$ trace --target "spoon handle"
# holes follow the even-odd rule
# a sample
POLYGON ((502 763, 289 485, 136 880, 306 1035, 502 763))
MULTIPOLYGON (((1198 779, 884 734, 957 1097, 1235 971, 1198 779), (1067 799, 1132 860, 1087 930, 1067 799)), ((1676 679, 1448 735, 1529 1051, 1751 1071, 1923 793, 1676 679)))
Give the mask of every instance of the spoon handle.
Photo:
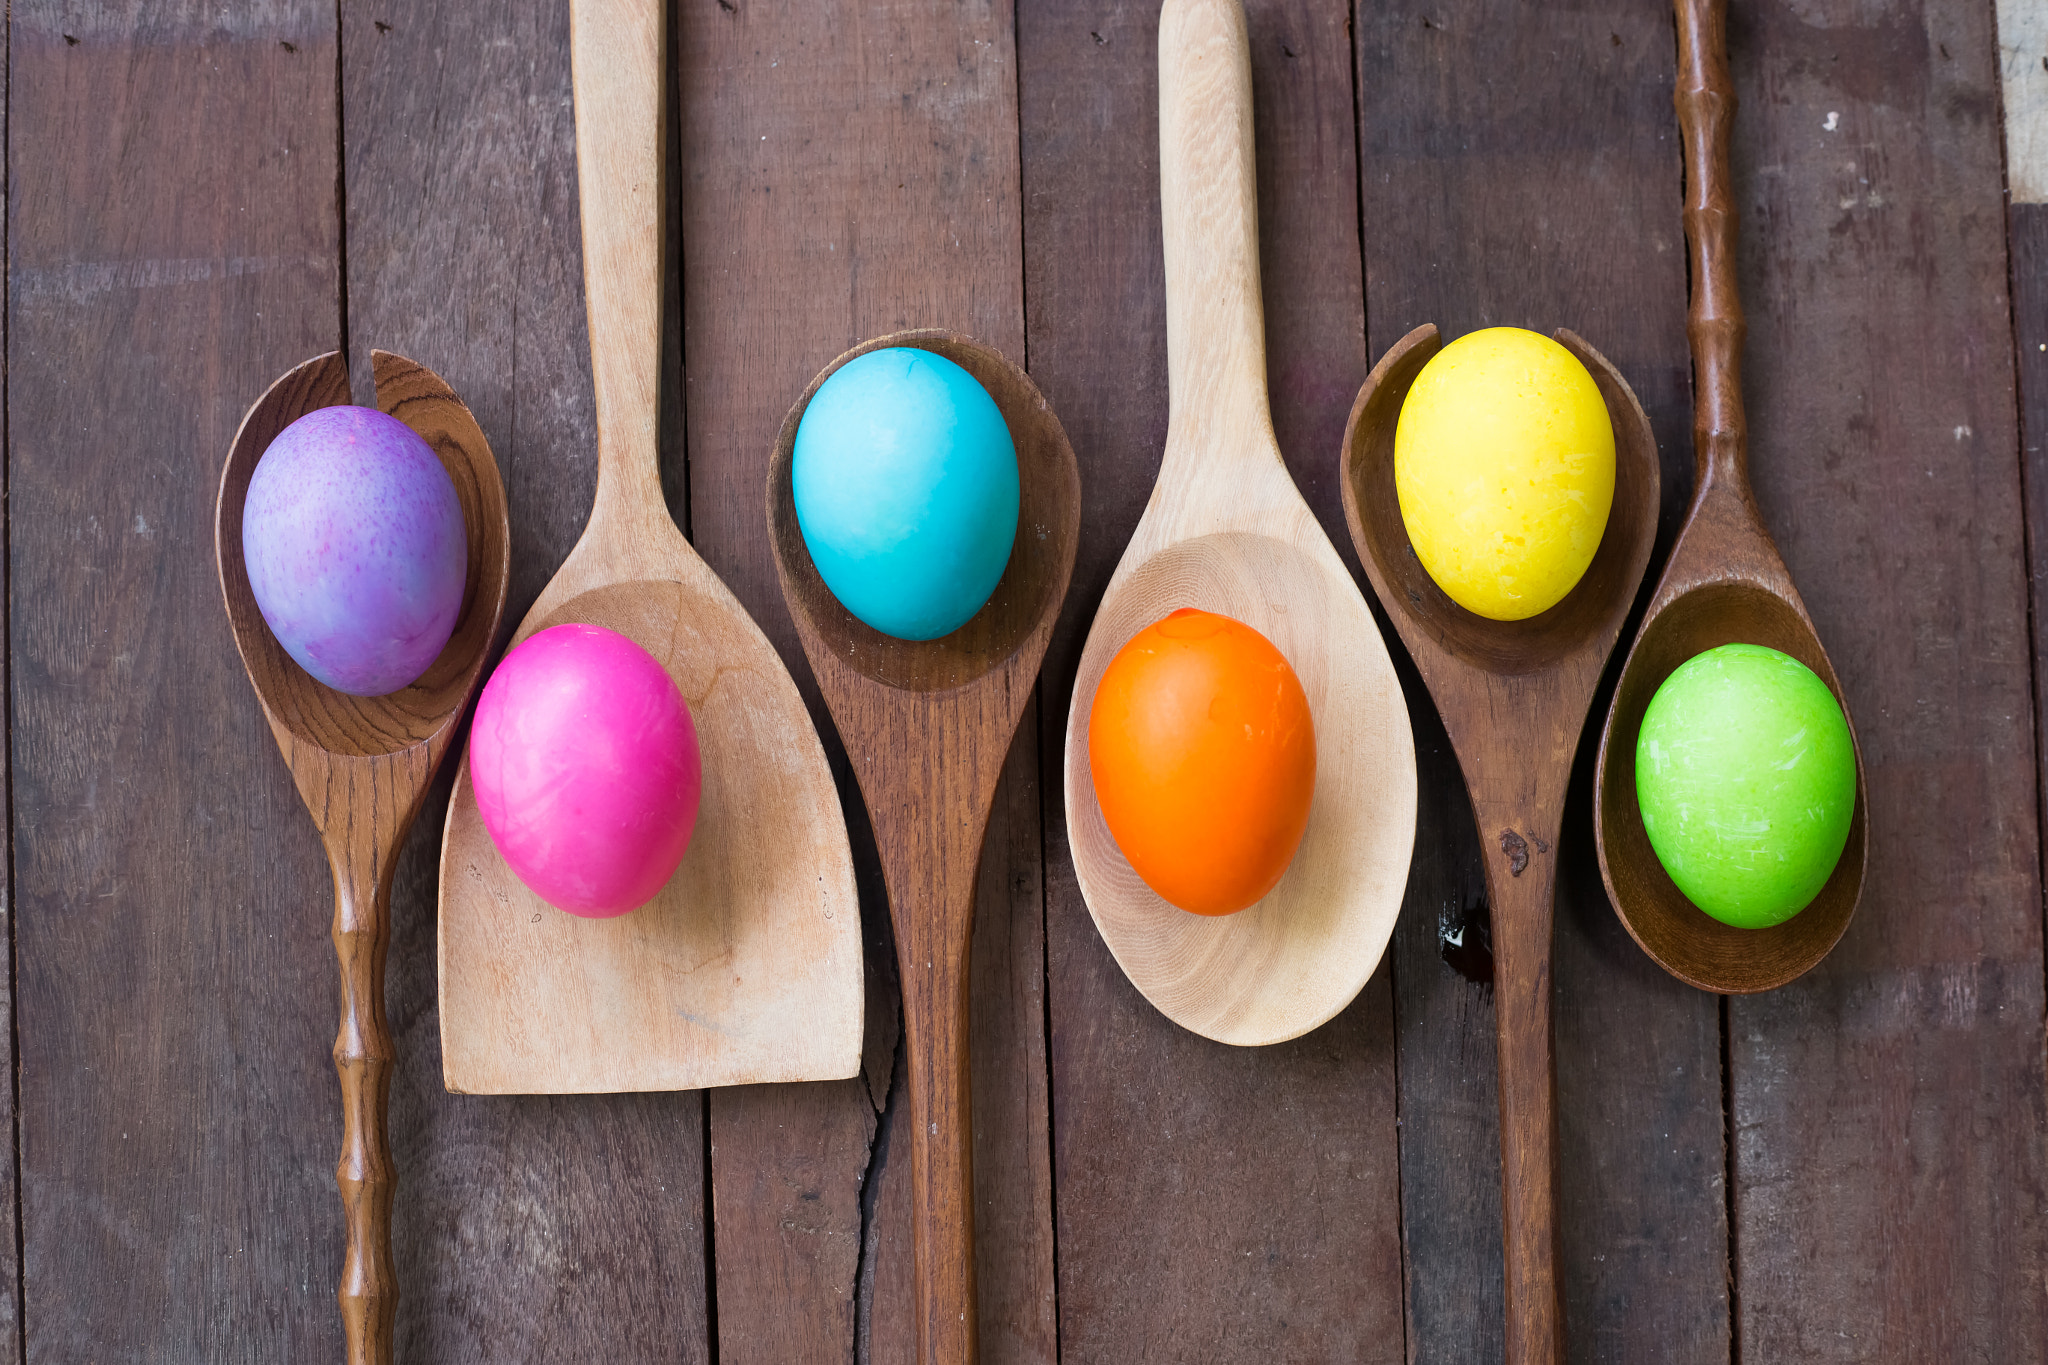
POLYGON ((1557 818, 1554 812, 1546 823, 1481 815, 1495 970, 1506 1302, 1506 1360, 1512 1365, 1549 1365, 1563 1360, 1563 1320, 1557 1275, 1557 1137, 1551 967, 1557 818))
POLYGON ((390 1221, 396 1178, 387 1136, 388 1095, 396 1056, 385 1016, 384 981, 389 935, 389 897, 397 847, 404 841, 402 828, 390 843, 391 856, 383 856, 378 839, 355 831, 377 827, 367 818, 359 827, 351 820, 341 841, 328 846, 337 897, 331 934, 340 967, 343 1009, 333 1055, 342 1091, 345 1132, 336 1177, 344 1208, 346 1253, 337 1295, 344 1323, 348 1365, 389 1365, 398 1291, 391 1250, 390 1221))
POLYGON ((984 800, 971 824, 960 818, 959 806, 932 798, 899 808, 900 824, 883 815, 875 822, 891 904, 902 986, 910 1110, 913 1197, 915 1309, 919 1365, 972 1365, 978 1348, 974 1243, 968 963, 979 849, 989 813, 984 800))
POLYGON ((661 349, 664 102, 662 88, 665 7, 661 0, 571 0, 572 72, 586 298, 598 432, 599 474, 591 525, 620 514, 633 522, 667 514, 659 479, 657 424, 661 349))
POLYGON ((1252 88, 1246 19, 1240 0, 1166 0, 1159 27, 1161 185, 1170 400, 1169 461, 1176 450, 1200 450, 1206 462, 1234 454, 1275 453, 1267 396, 1258 243, 1252 88))
POLYGON ((1732 487, 1746 487, 1746 424, 1740 387, 1740 362, 1746 327, 1739 292, 1737 265, 1737 214, 1730 165, 1730 136, 1737 102, 1726 53, 1726 0, 1675 0, 1679 55, 1674 100, 1683 139, 1686 171, 1683 219, 1688 244, 1691 282, 1688 329, 1695 370, 1694 432, 1698 481, 1703 490, 1711 481, 1732 480, 1732 487))

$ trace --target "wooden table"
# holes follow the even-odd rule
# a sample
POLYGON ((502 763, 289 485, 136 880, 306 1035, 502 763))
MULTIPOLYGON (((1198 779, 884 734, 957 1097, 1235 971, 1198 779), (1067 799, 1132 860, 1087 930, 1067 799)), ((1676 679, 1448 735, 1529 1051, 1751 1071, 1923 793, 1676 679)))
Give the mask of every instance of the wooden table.
MULTIPOLYGON (((305 356, 342 345, 365 391, 372 345, 424 360, 458 387, 496 448, 513 504, 516 622, 583 525, 594 476, 563 0, 14 3, 8 40, 7 521, 13 1063, 3 1330, 28 1362, 277 1362, 339 1359, 334 975, 324 861, 236 660, 213 573, 212 493, 236 420, 270 379, 305 356)), ((1028 362, 1081 458, 1087 512, 1074 590, 1012 758, 985 856, 974 970, 984 1361, 1485 1361, 1501 1354, 1493 1020, 1479 850, 1453 757, 1404 657, 1423 788, 1408 902, 1383 969, 1338 1020, 1287 1046, 1232 1051, 1168 1024, 1122 978, 1085 913, 1068 856, 1056 768, 1075 661, 1091 610, 1151 488, 1166 418, 1152 4, 971 0, 690 0, 679 4, 666 484, 679 519, 811 686, 772 575, 762 475, 780 417, 813 372, 848 344, 904 326, 955 327, 1028 362)), ((2048 1356, 2048 1183, 2037 675, 2030 589, 2048 563, 2048 209, 2003 198, 1999 53, 1985 0, 1738 0, 1732 25, 1757 495, 1848 688, 1869 767, 1873 843, 1862 913, 1823 968, 1776 994, 1723 1001, 1667 979, 1628 939, 1602 897, 1589 827, 1590 740, 1566 823, 1556 955, 1565 1281, 1574 1358, 1635 1361, 2040 1361, 2048 1356)), ((1650 411, 1663 452, 1665 546, 1692 484, 1671 15, 1659 0, 1259 2, 1252 4, 1271 392, 1290 467, 1344 553, 1337 442, 1367 362, 1414 324, 1572 326, 1619 363, 1650 411)), ((445 778, 399 872, 391 969, 402 1361, 901 1361, 909 1358, 907 1156, 893 964, 869 834, 850 783, 872 965, 866 1076, 841 1084, 593 1098, 479 1100, 442 1090, 436 1013, 434 888, 445 778)))

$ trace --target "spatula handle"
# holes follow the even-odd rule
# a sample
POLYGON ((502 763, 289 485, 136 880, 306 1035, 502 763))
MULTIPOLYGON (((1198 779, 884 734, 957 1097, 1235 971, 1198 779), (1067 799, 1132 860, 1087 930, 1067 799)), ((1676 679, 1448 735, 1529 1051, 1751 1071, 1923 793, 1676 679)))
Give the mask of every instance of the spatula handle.
POLYGON ((657 434, 661 344, 664 101, 662 84, 665 4, 660 0, 571 0, 571 36, 578 178, 587 309, 598 429, 599 479, 591 527, 611 517, 667 516, 659 481, 657 434))
POLYGON ((348 1365, 389 1365, 398 1291, 391 1249, 391 1211, 396 1180, 387 1134, 388 1098, 395 1057, 384 1008, 385 965, 389 941, 389 893, 395 859, 383 858, 367 839, 329 850, 337 894, 331 935, 340 966, 343 1008, 333 1055, 342 1090, 344 1135, 336 1176, 344 1208, 346 1253, 337 1295, 345 1327, 348 1365))
POLYGON ((1551 960, 1555 888, 1556 820, 1515 822, 1482 816, 1495 971, 1506 1303, 1506 1360, 1509 1365, 1554 1365, 1564 1359, 1563 1318, 1558 1280, 1558 1229, 1557 1138, 1551 960))
POLYGON ((1240 0, 1167 0, 1159 23, 1161 185, 1171 421, 1168 449, 1202 449, 1212 459, 1238 452, 1270 459, 1274 453, 1267 396, 1258 242, 1251 71, 1245 13, 1240 0), (1232 440, 1234 433, 1263 433, 1264 441, 1232 440))
POLYGON ((1678 46, 1675 104, 1683 141, 1686 173, 1683 217, 1689 252, 1691 287, 1687 329, 1694 363, 1696 464, 1700 486, 1724 478, 1746 488, 1746 422, 1740 388, 1740 364, 1746 326, 1739 294, 1737 263, 1737 214, 1730 163, 1731 130, 1737 102, 1726 53, 1726 0, 1675 0, 1678 46))

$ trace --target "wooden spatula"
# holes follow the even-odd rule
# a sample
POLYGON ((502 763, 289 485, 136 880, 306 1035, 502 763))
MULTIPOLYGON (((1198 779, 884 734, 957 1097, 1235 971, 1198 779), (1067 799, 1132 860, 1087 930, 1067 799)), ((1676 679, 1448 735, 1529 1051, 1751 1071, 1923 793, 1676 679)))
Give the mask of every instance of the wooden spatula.
POLYGON ((656 443, 662 285, 663 6, 659 0, 573 0, 572 54, 588 312, 597 405, 598 487, 589 528, 519 627, 515 643, 555 623, 586 622, 624 633, 663 663, 687 698, 703 757, 703 794, 694 838, 679 870, 653 902, 614 920, 584 920, 547 906, 508 869, 485 829, 463 766, 451 806, 441 862, 440 981, 445 1078, 450 1090, 478 1093, 541 1093, 684 1089, 737 1083, 847 1078, 858 1072, 862 1026, 862 963, 854 876, 840 801, 818 736, 786 667, 739 602, 694 552, 669 516, 659 481, 656 443))

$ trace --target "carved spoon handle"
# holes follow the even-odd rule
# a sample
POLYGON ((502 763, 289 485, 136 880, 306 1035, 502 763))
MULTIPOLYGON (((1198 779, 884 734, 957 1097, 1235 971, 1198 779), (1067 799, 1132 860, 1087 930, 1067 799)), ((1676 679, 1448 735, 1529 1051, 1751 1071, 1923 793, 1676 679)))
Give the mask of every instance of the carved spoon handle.
POLYGON ((1678 41, 1678 68, 1674 99, 1684 146, 1686 178, 1683 216, 1692 282, 1687 328, 1695 367, 1695 446, 1699 484, 1731 479, 1733 488, 1746 489, 1746 422, 1741 395, 1740 362, 1746 329, 1737 279, 1737 217, 1730 164, 1730 134, 1737 103, 1726 52, 1726 0, 1675 0, 1678 41))
POLYGON ((333 1055, 342 1090, 344 1118, 343 1146, 336 1174, 344 1209, 347 1245, 338 1296, 346 1333, 348 1365, 389 1365, 398 1292, 389 1234, 396 1173, 388 1142, 386 1119, 395 1054, 384 1011, 384 979, 389 936, 389 893, 396 857, 382 857, 369 840, 329 849, 336 891, 332 937, 340 967, 343 1009, 333 1055))

